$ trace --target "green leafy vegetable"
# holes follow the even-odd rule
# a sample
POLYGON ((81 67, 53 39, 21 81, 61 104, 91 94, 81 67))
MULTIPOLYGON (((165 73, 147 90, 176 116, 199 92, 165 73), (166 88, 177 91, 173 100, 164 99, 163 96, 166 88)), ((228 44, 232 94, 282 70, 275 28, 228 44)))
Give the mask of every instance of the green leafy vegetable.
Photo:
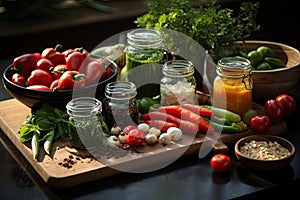
POLYGON ((258 13, 260 3, 244 2, 241 3, 239 12, 235 12, 234 10, 226 8, 222 8, 221 5, 218 5, 216 0, 210 0, 207 5, 203 5, 199 4, 195 5, 196 1, 180 0, 171 0, 167 1, 163 0, 150 0, 148 5, 149 9, 147 13, 137 18, 135 22, 138 27, 151 27, 171 29, 182 33, 192 38, 213 54, 214 60, 234 54, 229 47, 233 47, 235 46, 234 42, 238 40, 243 40, 251 35, 255 31, 259 30, 260 26, 256 22, 256 16, 258 13))
POLYGON ((33 155, 34 159, 37 159, 39 154, 39 144, 44 143, 44 149, 47 154, 50 154, 51 146, 54 139, 65 137, 73 138, 73 135, 77 134, 73 123, 69 119, 69 117, 67 113, 57 108, 52 108, 49 104, 45 103, 40 108, 36 110, 32 110, 32 111, 26 118, 24 122, 19 129, 19 133, 20 141, 23 143, 30 141, 32 146, 33 155))

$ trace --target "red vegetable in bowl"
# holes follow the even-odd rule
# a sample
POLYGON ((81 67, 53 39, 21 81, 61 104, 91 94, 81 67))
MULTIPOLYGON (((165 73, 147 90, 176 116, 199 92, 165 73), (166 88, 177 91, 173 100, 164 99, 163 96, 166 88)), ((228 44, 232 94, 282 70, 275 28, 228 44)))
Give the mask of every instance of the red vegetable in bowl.
POLYGON ((32 70, 34 70, 38 61, 41 57, 41 54, 39 53, 34 53, 30 54, 24 54, 15 58, 13 61, 12 66, 12 68, 22 75, 26 78, 28 78, 29 77, 32 70))
POLYGON ((23 75, 22 75, 18 73, 14 73, 11 80, 13 83, 18 85, 21 86, 25 87, 26 83, 26 80, 23 75))
POLYGON ((52 82, 52 76, 47 72, 43 70, 39 69, 36 69, 32 71, 30 76, 27 80, 27 82, 28 86, 35 85, 44 85, 48 87, 50 87, 50 86, 52 82))
POLYGON ((32 85, 27 87, 28 89, 37 90, 44 90, 49 91, 50 89, 50 88, 44 85, 32 85))
POLYGON ((51 61, 53 64, 55 66, 59 64, 65 64, 65 59, 64 55, 61 52, 57 51, 63 47, 61 45, 57 45, 55 48, 47 48, 43 50, 41 55, 43 59, 44 58, 45 58, 51 61))
POLYGON ((90 62, 86 65, 85 71, 87 84, 94 84, 100 81, 101 78, 105 70, 105 69, 102 63, 96 60, 94 60, 90 62))
POLYGON ((60 90, 72 90, 74 86, 74 88, 79 88, 84 87, 86 83, 85 76, 84 74, 81 74, 77 71, 67 71, 65 72, 64 72, 60 78, 59 77, 57 88, 60 90))
POLYGON ((53 63, 49 60, 45 58, 41 58, 37 63, 35 69, 41 69, 49 73, 50 73, 50 68, 54 67, 53 63))
POLYGON ((70 71, 78 71, 80 68, 84 60, 84 56, 82 55, 83 54, 77 51, 74 51, 74 52, 70 54, 65 58, 66 64, 66 69, 70 71))

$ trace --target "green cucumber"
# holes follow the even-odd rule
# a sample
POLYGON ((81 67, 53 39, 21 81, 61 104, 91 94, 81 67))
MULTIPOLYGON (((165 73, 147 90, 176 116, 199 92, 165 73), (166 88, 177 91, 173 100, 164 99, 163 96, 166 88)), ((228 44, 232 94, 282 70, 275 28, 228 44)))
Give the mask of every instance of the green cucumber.
POLYGON ((219 131, 227 133, 233 133, 238 132, 238 128, 234 126, 224 125, 218 123, 208 119, 209 118, 203 117, 208 123, 210 123, 215 130, 215 131, 219 131))
POLYGON ((277 68, 285 67, 285 63, 280 59, 272 57, 266 57, 265 56, 264 61, 270 64, 272 66, 270 67, 277 68))
POLYGON ((231 122, 237 122, 241 121, 241 116, 238 114, 228 110, 221 108, 209 105, 200 105, 206 108, 211 109, 213 111, 215 116, 227 119, 228 120, 231 122))

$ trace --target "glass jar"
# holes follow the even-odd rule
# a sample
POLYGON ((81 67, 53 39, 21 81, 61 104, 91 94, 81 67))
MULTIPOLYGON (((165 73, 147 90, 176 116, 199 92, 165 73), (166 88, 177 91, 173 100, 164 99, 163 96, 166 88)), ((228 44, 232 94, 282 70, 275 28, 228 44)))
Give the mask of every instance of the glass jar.
POLYGON ((74 134, 70 139, 71 145, 75 148, 84 149, 88 149, 96 146, 101 144, 101 139, 103 135, 102 124, 103 126, 102 115, 102 102, 97 99, 89 97, 79 97, 72 100, 68 102, 66 106, 68 115, 69 115, 69 119, 73 122, 76 128, 77 134, 74 134))
MULTIPOLYGON (((162 64, 164 60, 163 41, 163 37, 161 33, 155 29, 149 28, 139 28, 132 31, 127 34, 127 44, 125 52, 126 52, 126 66, 121 70, 120 80, 133 82, 137 85, 138 82, 144 83, 145 80, 150 79, 156 76, 161 73, 161 65, 157 65, 157 63, 162 64), (142 66, 144 68, 132 70, 138 66, 142 66), (143 65, 147 64, 147 66, 143 66, 143 65)), ((159 95, 159 84, 155 84, 153 83, 147 83, 138 88, 137 92, 138 94, 138 98, 145 96, 153 97, 154 96, 159 95)))
POLYGON ((196 80, 194 76, 194 68, 193 64, 189 61, 185 60, 172 60, 167 62, 163 66, 163 77, 161 80, 160 89, 161 101, 160 101, 162 105, 176 105, 188 103, 193 104, 197 103, 196 90, 196 84, 197 86, 196 80))
POLYGON ((242 116, 246 111, 252 107, 252 93, 253 83, 251 77, 251 64, 249 60, 245 58, 239 57, 227 57, 219 60, 217 64, 217 70, 216 68, 217 75, 214 81, 213 94, 213 105, 230 110, 242 116))
POLYGON ((112 82, 108 84, 105 89, 105 108, 104 113, 105 121, 109 129, 115 124, 119 125, 122 129, 128 125, 133 125, 138 123, 138 110, 136 97, 137 91, 135 86, 132 82, 118 81, 116 82, 112 82))

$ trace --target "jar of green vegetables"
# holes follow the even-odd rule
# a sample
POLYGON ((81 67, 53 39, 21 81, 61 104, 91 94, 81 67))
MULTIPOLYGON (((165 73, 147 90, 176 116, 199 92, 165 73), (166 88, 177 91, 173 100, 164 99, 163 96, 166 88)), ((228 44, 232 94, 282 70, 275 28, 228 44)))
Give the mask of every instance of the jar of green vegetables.
POLYGON ((137 85, 142 85, 138 89, 137 99, 146 96, 155 96, 159 95, 159 81, 156 83, 152 83, 156 81, 147 81, 154 77, 157 77, 157 75, 161 74, 162 65, 156 65, 158 64, 162 64, 164 60, 163 41, 163 36, 158 30, 150 28, 139 28, 127 33, 126 59, 126 66, 122 70, 120 78, 122 80, 134 82, 137 85), (142 68, 137 68, 139 66, 142 68))

